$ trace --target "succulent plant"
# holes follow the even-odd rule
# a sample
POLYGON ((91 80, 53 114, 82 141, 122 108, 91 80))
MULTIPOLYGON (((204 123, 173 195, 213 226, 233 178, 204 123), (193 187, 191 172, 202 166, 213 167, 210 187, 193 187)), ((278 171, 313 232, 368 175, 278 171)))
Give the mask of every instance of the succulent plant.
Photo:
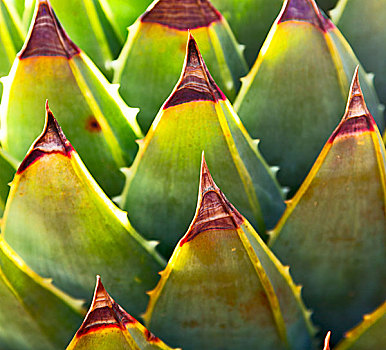
POLYGON ((4 87, 0 109, 0 350, 108 349, 157 350, 376 350, 386 348, 385 328, 386 294, 386 138, 384 114, 376 93, 384 100, 382 91, 384 56, 383 1, 341 0, 330 15, 346 36, 346 40, 324 12, 336 4, 337 0, 158 0, 150 4, 150 0, 0 0, 0 77, 4 87), (375 87, 355 55, 354 50, 367 72, 375 72, 375 87), (258 57, 249 73, 245 58, 251 64, 258 57))
MULTIPOLYGON (((313 0, 288 0, 283 3, 283 8, 272 28, 251 71, 243 80, 243 84, 235 102, 235 108, 249 133, 254 137, 261 139, 261 151, 269 163, 281 167, 277 177, 281 183, 290 187, 292 194, 296 191, 310 169, 327 138, 335 127, 346 103, 349 81, 358 62, 348 44, 330 20, 323 16, 313 0)), ((374 89, 367 75, 361 70, 360 77, 368 106, 383 133, 385 123, 383 115, 374 89)))
POLYGON ((140 112, 138 120, 144 131, 148 130, 156 114, 174 86, 181 71, 185 50, 186 39, 189 31, 194 35, 200 47, 202 53, 217 83, 229 99, 233 101, 240 86, 240 78, 247 73, 247 67, 239 47, 226 21, 208 0, 157 0, 148 9, 129 29, 129 34, 124 47, 115 65, 114 83, 120 83, 120 92, 127 103, 140 108, 140 112), (138 57, 145 58, 140 63, 138 57))
POLYGON ((201 152, 205 150, 212 165, 214 173, 224 173, 219 183, 228 192, 231 199, 263 235, 267 228, 272 228, 284 210, 284 204, 281 192, 273 174, 257 150, 257 146, 245 131, 231 105, 214 81, 207 68, 191 33, 188 41, 184 68, 181 77, 174 90, 161 109, 146 137, 141 143, 139 152, 133 167, 127 170, 127 182, 120 200, 120 207, 127 211, 132 224, 147 238, 161 240, 161 251, 169 255, 178 241, 181 233, 187 227, 194 208, 194 200, 198 183, 197 174, 200 163, 201 152), (153 220, 147 220, 150 214, 153 220), (157 204, 163 202, 162 208, 157 204))
POLYGON ((109 83, 85 54, 74 44, 63 30, 48 1, 39 0, 25 45, 16 58, 9 75, 3 78, 4 90, 1 107, 2 147, 15 158, 21 161, 33 141, 41 132, 44 122, 41 117, 44 112, 44 102, 48 98, 53 109, 58 115, 63 128, 79 151, 93 175, 109 195, 118 195, 123 187, 124 177, 119 168, 131 164, 138 147, 134 141, 142 134, 135 120, 137 110, 129 108, 118 95, 117 88, 109 83), (104 166, 99 166, 102 161, 104 166))

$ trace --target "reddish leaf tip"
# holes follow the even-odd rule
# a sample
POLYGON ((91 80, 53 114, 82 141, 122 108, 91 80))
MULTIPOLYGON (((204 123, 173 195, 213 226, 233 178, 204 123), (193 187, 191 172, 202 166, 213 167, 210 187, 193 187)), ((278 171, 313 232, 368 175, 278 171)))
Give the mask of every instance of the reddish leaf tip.
POLYGON ((165 104, 163 108, 166 109, 170 107, 185 103, 196 101, 211 101, 216 102, 219 100, 225 100, 226 98, 211 76, 202 57, 196 42, 191 33, 189 33, 185 62, 181 77, 174 91, 165 104))
POLYGON ((216 230, 233 230, 239 228, 243 223, 245 219, 234 207, 227 199, 220 189, 216 185, 209 171, 204 155, 202 153, 199 193, 198 203, 196 213, 187 233, 180 242, 180 246, 182 246, 193 239, 202 232, 216 230))
POLYGON ((222 20, 222 16, 213 6, 208 0, 160 0, 147 10, 141 18, 142 22, 156 23, 178 30, 184 30, 193 29, 201 27, 208 27, 211 23, 222 20))
POLYGON ((280 23, 293 20, 298 21, 302 21, 310 23, 324 31, 326 30, 324 26, 325 20, 321 14, 319 9, 314 0, 287 0, 284 4, 278 23, 280 23))
POLYGON ((29 57, 42 56, 60 56, 70 58, 76 54, 80 53, 80 49, 73 43, 64 30, 57 18, 48 0, 39 0, 36 5, 35 12, 27 39, 22 49, 18 55, 19 59, 25 59, 29 57))
POLYGON ((331 331, 328 331, 327 336, 326 334, 324 345, 324 349, 322 350, 330 350, 330 346, 329 345, 330 341, 331 331))
POLYGON ((57 122, 55 118, 48 105, 48 101, 47 100, 45 105, 46 109, 46 117, 44 129, 42 133, 33 144, 27 154, 25 158, 19 167, 17 173, 19 174, 26 170, 29 166, 45 155, 53 153, 59 153, 71 158, 71 152, 74 150, 72 146, 65 136, 61 128, 57 122))
POLYGON ((366 105, 359 81, 359 66, 357 66, 355 70, 350 89, 348 100, 346 107, 345 113, 340 124, 338 126, 328 141, 331 143, 339 137, 342 137, 346 135, 350 135, 368 131, 374 131, 376 125, 374 120, 366 105))

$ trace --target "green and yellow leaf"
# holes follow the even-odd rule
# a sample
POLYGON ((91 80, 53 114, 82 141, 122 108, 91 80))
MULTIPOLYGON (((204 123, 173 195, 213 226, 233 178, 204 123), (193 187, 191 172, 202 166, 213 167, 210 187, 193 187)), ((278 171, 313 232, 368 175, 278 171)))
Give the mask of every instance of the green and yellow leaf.
POLYGON ((201 152, 205 151, 207 159, 211 162, 214 174, 221 174, 220 184, 228 193, 230 198, 239 208, 242 213, 258 228, 263 236, 267 228, 273 228, 285 208, 281 192, 273 175, 245 130, 229 102, 213 80, 201 56, 194 38, 189 36, 185 65, 181 77, 169 99, 164 104, 146 137, 141 143, 140 149, 132 168, 128 170, 127 181, 120 203, 122 208, 127 211, 133 226, 146 237, 159 240, 162 253, 169 256, 182 234, 188 226, 194 207, 198 182, 197 170, 200 165, 201 152))
POLYGON ((326 144, 305 181, 293 199, 289 201, 286 211, 272 234, 270 245, 272 249, 283 262, 290 265, 294 280, 304 286, 304 301, 314 312, 314 321, 325 332, 332 330, 332 339, 334 344, 349 329, 359 322, 363 314, 373 310, 384 301, 386 293, 385 237, 386 217, 386 177, 385 148, 375 122, 366 106, 359 82, 357 70, 353 80, 345 114, 342 120, 326 144))
POLYGON ((41 132, 44 122, 43 116, 45 99, 49 99, 52 107, 59 117, 59 120, 81 154, 91 172, 103 189, 111 196, 119 194, 123 189, 124 177, 119 168, 131 164, 137 150, 135 139, 142 134, 134 118, 138 110, 127 107, 117 92, 118 87, 108 83, 86 55, 71 41, 61 26, 47 0, 39 0, 29 34, 24 46, 15 61, 8 77, 4 78, 4 91, 1 109, 1 122, 4 134, 2 140, 3 148, 17 159, 22 161, 31 143, 41 132))
MULTIPOLYGON (((358 63, 347 43, 328 18, 323 17, 314 0, 286 0, 281 12, 270 32, 251 71, 243 81, 243 85, 235 102, 235 107, 246 128, 252 136, 261 139, 261 151, 270 164, 279 166, 278 180, 282 185, 289 186, 293 194, 301 184, 329 136, 339 121, 339 117, 344 110, 350 79, 355 67, 358 63)), ((384 120, 375 92, 362 69, 361 81, 370 110, 383 132, 384 120)))
POLYGON ((214 182, 203 157, 202 163, 199 196, 196 213, 188 231, 178 244, 156 288, 150 294, 150 301, 144 318, 148 327, 172 345, 181 345, 184 350, 203 349, 221 350, 234 349, 278 349, 312 349, 311 328, 300 295, 300 287, 294 286, 287 267, 282 266, 249 223, 230 203, 214 182))
POLYGON ((75 350, 88 349, 99 350, 107 349, 150 350, 172 350, 168 346, 150 332, 113 300, 104 288, 99 276, 97 276, 97 282, 92 303, 83 323, 68 346, 66 350, 75 350))
POLYGON ((0 235, 0 348, 4 350, 35 349, 46 350, 63 349, 69 341, 72 333, 79 325, 85 311, 82 307, 83 301, 73 299, 53 286, 50 280, 42 278, 32 271, 25 263, 9 246, 0 235))
POLYGON ((52 277, 56 286, 75 297, 86 299, 94 284, 95 274, 103 274, 113 293, 130 312, 137 315, 144 310, 147 303, 146 291, 154 287, 158 279, 157 274, 164 262, 155 252, 153 242, 147 242, 132 228, 125 213, 119 210, 107 197, 93 179, 61 130, 51 112, 48 108, 46 125, 42 134, 34 143, 19 168, 12 182, 2 224, 2 233, 7 241, 36 272, 45 277, 52 277))
POLYGON ((147 131, 158 111, 175 84, 183 64, 186 40, 190 31, 196 39, 209 68, 218 84, 228 98, 233 100, 240 86, 240 78, 247 73, 247 67, 239 47, 227 23, 220 13, 214 8, 208 0, 160 0, 154 2, 142 16, 130 27, 127 41, 116 63, 114 81, 120 84, 120 92, 127 103, 140 108, 139 122, 143 130, 147 131))

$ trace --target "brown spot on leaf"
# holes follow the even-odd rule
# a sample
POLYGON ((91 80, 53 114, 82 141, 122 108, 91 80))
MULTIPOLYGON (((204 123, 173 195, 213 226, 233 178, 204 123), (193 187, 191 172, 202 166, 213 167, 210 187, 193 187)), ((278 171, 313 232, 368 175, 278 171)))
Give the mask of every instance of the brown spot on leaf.
POLYGON ((93 116, 91 116, 87 119, 86 124, 86 129, 91 132, 99 132, 101 131, 101 127, 99 123, 95 117, 93 116))

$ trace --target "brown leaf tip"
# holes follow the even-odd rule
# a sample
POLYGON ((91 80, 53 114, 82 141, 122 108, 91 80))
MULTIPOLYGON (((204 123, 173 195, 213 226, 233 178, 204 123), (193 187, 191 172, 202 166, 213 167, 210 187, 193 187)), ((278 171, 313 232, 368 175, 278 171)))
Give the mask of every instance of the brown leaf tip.
POLYGON ((141 18, 142 22, 156 23, 178 30, 186 31, 186 30, 209 26, 211 23, 219 21, 222 19, 222 15, 218 12, 208 0, 160 0, 147 10, 141 18))
POLYGON ((196 101, 211 101, 216 102, 219 100, 226 100, 225 96, 216 84, 209 72, 198 48, 196 41, 190 33, 187 45, 187 51, 182 75, 174 91, 165 104, 163 108, 166 109, 170 107, 185 103, 196 101))
POLYGON ((115 303, 105 289, 101 281, 100 276, 97 276, 97 281, 93 299, 91 306, 86 316, 84 321, 75 336, 80 337, 91 332, 94 332, 102 329, 111 328, 115 328, 124 329, 124 326, 119 321, 116 317, 113 307, 115 303))
POLYGON ((200 189, 198 203, 196 213, 187 233, 180 242, 180 246, 190 241, 203 232, 213 230, 233 230, 239 228, 243 223, 245 219, 234 207, 227 199, 215 183, 209 171, 203 153, 202 157, 200 183, 200 189))
POLYGON ((366 105, 359 81, 359 66, 357 66, 354 74, 346 107, 345 113, 340 123, 333 133, 329 140, 331 144, 335 139, 351 135, 369 131, 374 131, 376 125, 374 120, 366 105))
POLYGON ((302 21, 310 23, 324 31, 326 30, 324 26, 325 20, 321 14, 319 9, 314 0, 287 0, 283 6, 282 12, 279 16, 279 20, 278 23, 295 20, 296 21, 302 21))
POLYGON ((60 56, 70 58, 75 55, 80 53, 80 49, 74 44, 65 32, 57 18, 48 0, 39 0, 36 5, 35 14, 30 29, 29 34, 23 48, 18 55, 21 60, 29 57, 44 56, 60 56))
POLYGON ((75 150, 67 139, 48 106, 48 102, 46 102, 46 118, 45 125, 44 129, 42 133, 33 144, 27 154, 25 158, 19 167, 17 173, 19 174, 26 170, 29 166, 45 155, 53 153, 59 153, 71 158, 71 152, 75 150))

